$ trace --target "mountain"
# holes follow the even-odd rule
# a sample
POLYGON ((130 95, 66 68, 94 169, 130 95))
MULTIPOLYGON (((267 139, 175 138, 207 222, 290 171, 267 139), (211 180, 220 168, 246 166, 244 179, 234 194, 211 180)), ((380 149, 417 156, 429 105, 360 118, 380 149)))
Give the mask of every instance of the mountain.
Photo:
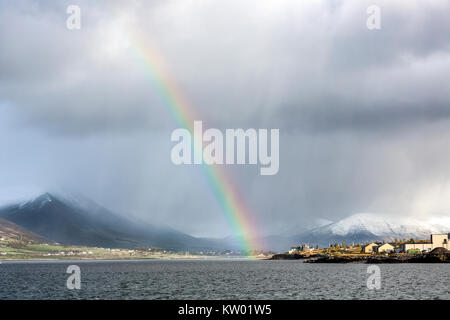
MULTIPOLYGON (((117 248, 134 248, 140 246, 149 246, 175 250, 212 250, 239 249, 239 244, 234 238, 216 239, 197 238, 172 229, 167 227, 160 227, 132 220, 118 215, 86 198, 56 194, 45 193, 34 199, 21 203, 0 208, 0 237, 4 234, 8 234, 10 238, 42 242, 54 241, 63 244, 117 248)), ((362 242, 383 240, 390 241, 397 239, 428 239, 431 233, 450 233, 450 218, 430 218, 425 220, 370 214, 356 214, 336 222, 316 227, 293 236, 288 234, 268 236, 255 242, 267 249, 279 252, 286 251, 292 246, 302 243, 317 244, 323 247, 336 242, 362 242)))
POLYGON ((429 218, 425 220, 421 220, 412 218, 405 218, 374 214, 356 214, 331 224, 325 225, 300 234, 294 237, 296 242, 302 242, 327 246, 331 243, 340 242, 344 241, 348 243, 357 242, 361 243, 369 241, 381 241, 379 240, 392 241, 395 239, 429 239, 431 233, 446 233, 450 232, 450 218, 429 218))
POLYGON ((304 232, 333 223, 333 221, 327 219, 319 218, 315 218, 317 219, 311 218, 313 219, 307 219, 300 221, 295 222, 291 222, 287 225, 286 225, 281 228, 276 232, 273 234, 280 235, 289 236, 298 234, 304 232))
POLYGON ((0 219, 0 239, 7 240, 16 240, 36 242, 47 242, 49 241, 40 236, 28 230, 17 225, 12 222, 2 219, 0 219))
POLYGON ((176 250, 180 249, 201 249, 214 247, 216 244, 206 240, 193 237, 169 228, 162 228, 139 222, 132 221, 117 215, 105 208, 86 198, 72 198, 46 193, 34 199, 20 204, 11 205, 0 209, 0 218, 10 221, 39 235, 53 241, 63 244, 117 248, 133 248, 139 246, 150 246, 176 250))

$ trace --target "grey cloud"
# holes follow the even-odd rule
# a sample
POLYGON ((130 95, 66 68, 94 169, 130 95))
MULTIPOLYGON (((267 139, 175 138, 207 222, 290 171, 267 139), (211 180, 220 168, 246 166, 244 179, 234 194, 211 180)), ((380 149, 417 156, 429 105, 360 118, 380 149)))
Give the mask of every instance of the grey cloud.
MULTIPOLYGON (((322 108, 338 117, 347 112, 362 113, 366 102, 355 99, 355 92, 388 87, 395 95, 395 88, 401 89, 406 85, 390 79, 390 68, 405 65, 402 80, 414 82, 421 74, 411 75, 407 65, 438 53, 448 57, 449 41, 447 36, 450 25, 447 18, 448 9, 414 4, 402 7, 380 3, 383 10, 383 30, 372 33, 365 28, 365 3, 321 3, 301 6, 290 2, 271 8, 269 3, 262 3, 251 11, 242 10, 254 3, 250 1, 239 6, 232 2, 220 6, 220 11, 209 3, 185 4, 177 2, 148 6, 140 2, 127 5, 121 2, 92 4, 81 2, 86 23, 80 32, 70 32, 64 28, 64 5, 53 7, 48 3, 38 9, 28 9, 23 1, 20 10, 10 9, 3 19, 4 27, 0 38, 10 46, 0 57, 4 86, 2 97, 21 108, 25 108, 31 119, 48 127, 48 122, 55 123, 70 133, 80 133, 94 130, 122 129, 119 123, 124 117, 126 126, 149 128, 149 123, 144 118, 155 120, 151 127, 160 125, 163 106, 153 85, 143 79, 144 67, 128 52, 116 59, 101 59, 96 56, 104 40, 104 35, 124 15, 130 13, 145 38, 164 55, 181 88, 192 101, 198 112, 216 126, 260 126, 274 115, 287 114, 281 110, 293 108, 301 115, 305 113, 310 124, 318 118, 320 128, 322 108), (374 83, 361 84, 361 79, 370 79, 370 72, 376 69, 379 73, 374 83), (337 94, 338 100, 333 108, 320 104, 337 94), (74 116, 54 118, 67 112, 74 116), (26 83, 28 87, 25 95, 22 88, 26 83)), ((389 108, 403 110, 405 104, 392 99, 389 108)), ((372 117, 372 110, 367 110, 366 118, 372 117)), ((288 115, 286 125, 293 119, 288 115)))
MULTIPOLYGON (((447 182, 449 173, 447 167, 450 154, 446 147, 449 124, 450 23, 448 19, 450 7, 446 1, 410 1, 401 5, 390 1, 377 1, 382 9, 382 31, 370 31, 365 28, 366 8, 372 1, 252 1, 111 1, 76 1, 82 7, 82 30, 73 33, 65 29, 67 1, 35 1, 19 0, 0 3, 0 144, 2 152, 0 156, 0 201, 14 193, 63 187, 83 193, 119 212, 163 223, 196 235, 219 236, 231 232, 208 182, 197 167, 174 166, 170 161, 170 131, 177 126, 168 107, 142 61, 126 43, 139 33, 148 45, 160 53, 169 72, 206 126, 221 128, 280 128, 280 172, 274 177, 261 177, 254 166, 228 167, 263 233, 276 232, 278 227, 308 220, 312 217, 334 219, 364 210, 387 213, 414 214, 426 190, 434 190, 447 182)), ((450 211, 450 205, 442 200, 439 207, 429 206, 430 213, 450 211)))

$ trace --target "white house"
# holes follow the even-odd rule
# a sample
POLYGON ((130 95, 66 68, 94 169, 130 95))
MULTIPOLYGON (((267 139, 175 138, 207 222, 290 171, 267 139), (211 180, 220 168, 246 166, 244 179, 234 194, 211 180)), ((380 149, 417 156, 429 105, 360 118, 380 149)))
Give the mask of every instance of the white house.
POLYGON ((293 247, 289 250, 289 254, 293 254, 306 251, 311 251, 312 249, 308 246, 310 245, 305 244, 304 245, 296 246, 298 247, 293 247))
POLYGON ((421 252, 428 252, 436 248, 442 247, 448 250, 450 247, 449 248, 449 243, 448 234, 432 234, 431 237, 431 241, 417 241, 401 244, 402 253, 403 252, 407 252, 411 250, 418 250, 421 252))
POLYGON ((374 247, 378 247, 376 246, 380 245, 374 242, 371 243, 364 246, 363 247, 362 249, 363 253, 372 253, 374 251, 374 247))
POLYGON ((394 246, 388 243, 386 243, 375 247, 373 247, 373 251, 377 253, 386 253, 393 252, 395 248, 394 246))
POLYGON ((448 250, 449 248, 449 234, 432 234, 431 237, 431 241, 433 246, 433 250, 435 248, 442 247, 448 250))

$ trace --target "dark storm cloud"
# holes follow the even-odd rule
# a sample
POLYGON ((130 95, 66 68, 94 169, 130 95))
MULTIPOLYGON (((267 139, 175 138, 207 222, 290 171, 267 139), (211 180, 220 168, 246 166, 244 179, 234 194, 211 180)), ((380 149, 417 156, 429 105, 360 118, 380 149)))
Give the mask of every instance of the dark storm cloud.
POLYGON ((61 187, 81 192, 118 211, 153 221, 159 221, 194 234, 214 236, 229 234, 216 198, 198 168, 174 166, 170 161, 170 132, 176 125, 162 96, 135 50, 136 35, 162 56, 163 68, 172 77, 207 126, 221 128, 280 128, 280 172, 274 177, 260 177, 255 166, 228 167, 263 232, 272 232, 316 218, 336 219, 360 211, 404 214, 449 213, 447 182, 450 173, 446 165, 450 157, 447 147, 450 111, 450 37, 450 5, 445 1, 424 2, 362 1, 196 1, 39 1, 20 0, 0 2, 0 144, 7 152, 0 155, 0 200, 27 190, 44 190, 61 187), (66 6, 78 4, 82 11, 82 28, 78 31, 66 30, 66 6), (373 3, 381 7, 382 30, 370 31, 366 28, 366 8, 373 3))
MULTIPOLYGON (((416 72, 409 66, 427 58, 429 65, 442 58, 447 69, 450 25, 447 7, 437 5, 426 5, 414 2, 406 7, 379 2, 382 9, 382 31, 368 31, 365 25, 367 3, 329 2, 300 5, 291 1, 274 6, 264 2, 247 11, 233 3, 214 5, 203 2, 182 4, 175 2, 156 6, 143 3, 101 2, 95 6, 86 2, 79 3, 83 9, 83 27, 78 33, 65 30, 65 5, 47 2, 38 6, 22 0, 17 10, 11 3, 3 12, 0 39, 9 47, 0 54, 4 99, 24 109, 32 122, 42 123, 43 128, 55 129, 72 134, 113 129, 161 127, 167 120, 161 111, 164 107, 151 81, 145 79, 146 68, 136 60, 131 49, 119 47, 137 32, 142 33, 165 57, 172 73, 200 113, 217 127, 274 125, 305 130, 309 127, 330 130, 337 126, 353 126, 353 119, 362 121, 361 127, 371 126, 370 121, 378 123, 384 120, 393 125, 416 118, 415 112, 432 119, 436 114, 446 116, 439 105, 447 103, 445 99, 425 108, 423 104, 429 94, 427 81, 436 81, 439 75, 416 72), (410 89, 417 101, 403 101, 397 94, 406 87, 410 89), (108 56, 108 42, 116 42, 119 50, 108 56), (295 119, 301 118, 310 125, 296 125, 295 119), (337 119, 329 127, 324 118, 337 119), (402 68, 392 77, 392 68, 402 68), (274 115, 278 122, 270 121, 274 115)), ((241 7, 250 7, 256 3, 250 1, 241 7)))

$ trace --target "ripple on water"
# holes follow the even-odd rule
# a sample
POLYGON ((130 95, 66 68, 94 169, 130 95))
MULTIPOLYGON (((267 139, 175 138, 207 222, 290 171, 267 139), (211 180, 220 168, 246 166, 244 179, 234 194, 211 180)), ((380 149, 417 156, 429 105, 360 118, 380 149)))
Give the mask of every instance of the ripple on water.
POLYGON ((150 260, 143 261, 74 262, 4 263, 0 265, 0 299, 450 299, 450 275, 447 264, 381 264, 381 290, 367 290, 367 264, 305 264, 299 261, 194 260, 150 260), (67 275, 65 270, 70 263, 80 265, 82 286, 81 290, 67 290, 66 285, 67 275))

